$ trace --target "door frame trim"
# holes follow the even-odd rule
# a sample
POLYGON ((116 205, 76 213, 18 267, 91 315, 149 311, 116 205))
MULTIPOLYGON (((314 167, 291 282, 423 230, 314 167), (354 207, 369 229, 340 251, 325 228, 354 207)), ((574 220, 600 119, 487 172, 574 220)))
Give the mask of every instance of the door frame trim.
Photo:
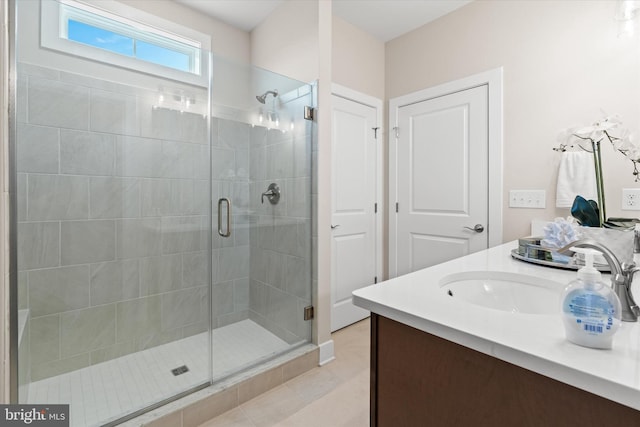
POLYGON ((378 211, 376 217, 375 231, 377 236, 375 238, 376 246, 375 272, 379 282, 383 280, 383 270, 384 258, 383 249, 385 216, 384 205, 384 199, 383 160, 385 143, 384 138, 385 133, 383 130, 383 101, 380 99, 332 82, 331 87, 331 94, 341 98, 355 102, 376 109, 376 122, 378 127, 376 153, 376 179, 375 183, 376 187, 376 200, 378 204, 378 211))
POLYGON ((398 126, 398 112, 401 107, 462 91, 484 85, 488 86, 488 223, 486 228, 488 235, 488 246, 492 247, 502 243, 503 229, 503 214, 502 210, 503 192, 503 67, 486 71, 391 99, 389 101, 389 214, 389 278, 397 277, 397 216, 393 214, 397 200, 397 147, 398 139, 392 131, 398 126))

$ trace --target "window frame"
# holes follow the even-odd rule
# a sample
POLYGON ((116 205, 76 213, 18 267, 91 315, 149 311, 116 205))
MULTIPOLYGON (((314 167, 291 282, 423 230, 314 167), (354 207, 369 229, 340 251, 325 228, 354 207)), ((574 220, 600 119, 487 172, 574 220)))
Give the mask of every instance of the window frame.
POLYGON ((194 30, 116 2, 101 2, 100 8, 75 0, 41 0, 41 46, 55 51, 109 64, 190 84, 206 87, 208 83, 208 62, 207 57, 210 47, 210 37, 194 30), (190 59, 189 67, 194 71, 185 71, 112 51, 99 47, 68 39, 68 22, 70 18, 81 23, 170 50, 187 55, 190 59), (134 19, 124 17, 131 15, 134 19))

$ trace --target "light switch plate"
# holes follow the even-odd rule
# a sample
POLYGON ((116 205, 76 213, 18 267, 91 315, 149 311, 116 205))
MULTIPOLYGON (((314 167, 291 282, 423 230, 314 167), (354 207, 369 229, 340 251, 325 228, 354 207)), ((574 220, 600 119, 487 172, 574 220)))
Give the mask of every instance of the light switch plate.
POLYGON ((542 209, 546 208, 546 190, 509 190, 509 207, 516 208, 527 208, 542 209))

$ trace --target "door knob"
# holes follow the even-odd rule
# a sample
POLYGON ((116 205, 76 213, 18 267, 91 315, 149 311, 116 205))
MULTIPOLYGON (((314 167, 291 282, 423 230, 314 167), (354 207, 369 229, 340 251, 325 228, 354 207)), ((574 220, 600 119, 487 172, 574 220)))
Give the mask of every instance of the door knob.
POLYGON ((338 224, 336 225, 331 225, 331 229, 335 229, 339 227, 340 225, 338 224))
POLYGON ((476 224, 473 228, 466 226, 462 227, 469 230, 474 231, 478 233, 482 233, 484 230, 484 226, 481 224, 476 224))

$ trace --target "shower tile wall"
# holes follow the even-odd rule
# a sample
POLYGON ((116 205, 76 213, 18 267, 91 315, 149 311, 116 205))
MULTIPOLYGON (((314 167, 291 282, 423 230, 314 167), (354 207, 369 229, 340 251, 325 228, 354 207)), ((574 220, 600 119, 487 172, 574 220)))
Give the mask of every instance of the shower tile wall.
POLYGON ((292 343, 310 339, 310 322, 303 320, 303 310, 311 301, 311 152, 309 133, 312 129, 312 123, 303 119, 303 106, 312 104, 310 92, 299 98, 290 94, 280 97, 286 100, 281 111, 292 117, 293 130, 284 131, 255 126, 250 132, 250 189, 251 227, 249 311, 250 318, 287 342, 292 343), (278 204, 272 205, 266 200, 261 204, 261 195, 271 183, 276 183, 280 187, 281 197, 278 204))
POLYGON ((159 94, 87 77, 19 63, 18 71, 17 128, 19 306, 30 311, 30 378, 35 381, 205 331, 208 327, 208 271, 207 248, 209 231, 209 150, 206 119, 202 115, 152 108, 159 94))

